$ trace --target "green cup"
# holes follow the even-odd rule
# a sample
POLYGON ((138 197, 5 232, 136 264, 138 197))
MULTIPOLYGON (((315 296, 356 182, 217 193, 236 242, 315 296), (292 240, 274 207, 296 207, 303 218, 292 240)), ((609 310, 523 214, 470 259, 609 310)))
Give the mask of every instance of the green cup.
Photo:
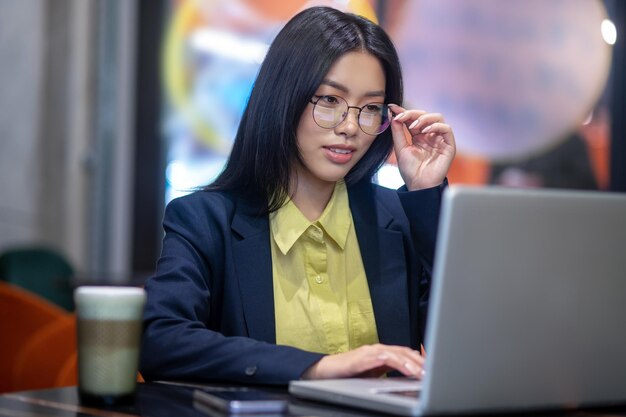
POLYGON ((109 406, 133 403, 136 386, 142 326, 142 319, 146 296, 142 288, 130 287, 81 286, 74 291, 77 320, 78 369, 80 399, 82 404, 89 405, 109 406))

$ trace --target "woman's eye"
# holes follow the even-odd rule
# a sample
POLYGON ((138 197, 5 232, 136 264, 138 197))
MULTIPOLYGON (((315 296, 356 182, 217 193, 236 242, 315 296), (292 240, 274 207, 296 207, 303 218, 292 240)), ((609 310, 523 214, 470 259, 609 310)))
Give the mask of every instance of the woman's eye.
POLYGON ((322 95, 321 100, 328 104, 336 104, 339 102, 337 98, 333 96, 323 96, 322 95))
POLYGON ((382 110, 382 105, 378 104, 368 104, 364 107, 365 111, 374 113, 379 112, 382 110))

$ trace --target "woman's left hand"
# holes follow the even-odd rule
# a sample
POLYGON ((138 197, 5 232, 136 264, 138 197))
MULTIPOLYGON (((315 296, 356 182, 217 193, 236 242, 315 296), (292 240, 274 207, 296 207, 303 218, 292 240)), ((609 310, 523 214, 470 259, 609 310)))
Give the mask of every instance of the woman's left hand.
POLYGON ((445 123, 441 114, 427 112, 419 110, 407 110, 398 105, 391 104, 390 109, 396 115, 392 121, 391 126, 395 152, 400 173, 407 187, 411 191, 433 187, 441 184, 446 177, 456 152, 455 138, 450 126, 445 123))

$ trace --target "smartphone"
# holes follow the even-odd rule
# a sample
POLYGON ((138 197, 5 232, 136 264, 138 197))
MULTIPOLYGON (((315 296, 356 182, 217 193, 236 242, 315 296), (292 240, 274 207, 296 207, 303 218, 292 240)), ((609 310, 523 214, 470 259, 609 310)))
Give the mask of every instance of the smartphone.
POLYGON ((209 391, 200 389, 196 389, 193 394, 195 402, 215 408, 227 413, 237 414, 254 413, 274 413, 279 414, 285 412, 287 408, 288 402, 285 398, 273 394, 260 391, 247 390, 235 391, 209 391))

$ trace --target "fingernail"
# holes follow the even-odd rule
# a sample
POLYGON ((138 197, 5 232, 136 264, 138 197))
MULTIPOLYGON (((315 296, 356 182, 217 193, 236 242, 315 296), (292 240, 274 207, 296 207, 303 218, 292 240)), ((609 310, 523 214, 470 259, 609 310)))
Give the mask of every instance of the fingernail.
POLYGON ((409 129, 412 129, 419 124, 420 120, 421 119, 418 119, 414 121, 409 127, 409 129))
POLYGON ((417 369, 409 362, 405 362, 404 365, 404 367, 408 369, 413 375, 417 374, 417 369))
POLYGON ((396 120, 397 120, 404 116, 404 113, 400 113, 393 119, 396 120))
POLYGON ((423 133, 427 133, 432 127, 432 125, 426 127, 420 132, 423 133))

